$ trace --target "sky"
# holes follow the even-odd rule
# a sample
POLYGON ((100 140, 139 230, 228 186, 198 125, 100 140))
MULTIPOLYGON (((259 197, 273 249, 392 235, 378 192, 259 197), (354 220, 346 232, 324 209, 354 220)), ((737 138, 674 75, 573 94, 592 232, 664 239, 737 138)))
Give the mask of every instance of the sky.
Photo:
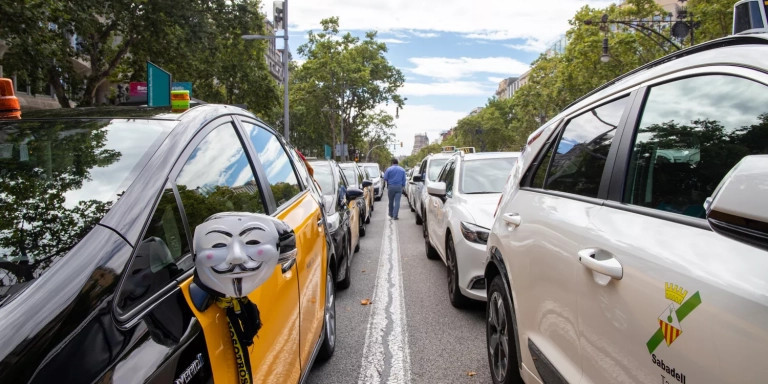
MULTIPOLYGON (((404 108, 397 113, 395 134, 397 144, 394 148, 396 155, 410 155, 416 133, 426 133, 431 142, 476 108, 484 106, 489 98, 493 96, 501 79, 518 76, 530 68, 530 63, 563 35, 569 26, 568 22, 578 9, 586 5, 597 8, 605 7, 616 1, 598 0, 487 0, 479 1, 457 0, 397 0, 381 1, 359 0, 288 0, 289 44, 294 60, 302 60, 296 53, 296 48, 306 42, 307 31, 321 31, 320 19, 335 16, 339 17, 340 30, 362 37, 366 31, 377 30, 379 40, 388 44, 386 56, 390 63, 402 71, 406 80, 399 93, 407 99, 404 108)), ((272 17, 272 3, 265 1, 267 17, 272 17)), ((394 106, 381 106, 395 116, 394 106)))

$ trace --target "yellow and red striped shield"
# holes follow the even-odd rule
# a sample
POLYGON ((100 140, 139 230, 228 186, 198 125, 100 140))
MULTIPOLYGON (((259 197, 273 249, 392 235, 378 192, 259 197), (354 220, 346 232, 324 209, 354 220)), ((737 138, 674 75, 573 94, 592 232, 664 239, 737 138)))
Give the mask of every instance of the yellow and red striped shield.
POLYGON ((677 337, 682 333, 682 330, 677 328, 666 322, 662 320, 659 320, 660 327, 662 331, 665 340, 668 346, 672 344, 677 337))

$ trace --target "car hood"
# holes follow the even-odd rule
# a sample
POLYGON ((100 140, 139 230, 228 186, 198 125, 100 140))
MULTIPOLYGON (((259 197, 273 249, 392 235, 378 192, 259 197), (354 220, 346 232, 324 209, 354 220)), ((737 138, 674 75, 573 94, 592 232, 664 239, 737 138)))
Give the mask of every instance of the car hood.
POLYGON ((494 219, 493 215, 499 200, 501 193, 491 193, 487 194, 477 194, 463 195, 464 205, 465 209, 472 218, 474 218, 474 224, 490 229, 493 223, 494 219))

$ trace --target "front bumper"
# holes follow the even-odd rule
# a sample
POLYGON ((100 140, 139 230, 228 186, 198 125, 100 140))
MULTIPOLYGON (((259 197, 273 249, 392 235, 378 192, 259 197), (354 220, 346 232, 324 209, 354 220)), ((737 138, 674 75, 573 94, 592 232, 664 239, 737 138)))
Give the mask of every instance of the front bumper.
POLYGON ((461 293, 467 297, 473 299, 483 301, 487 301, 486 284, 484 277, 486 262, 486 245, 467 241, 460 232, 454 238, 457 263, 459 273, 458 280, 461 293))

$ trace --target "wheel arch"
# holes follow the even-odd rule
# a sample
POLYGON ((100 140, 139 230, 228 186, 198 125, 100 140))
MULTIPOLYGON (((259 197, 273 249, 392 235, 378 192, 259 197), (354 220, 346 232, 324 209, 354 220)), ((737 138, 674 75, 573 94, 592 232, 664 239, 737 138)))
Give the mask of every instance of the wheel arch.
POLYGON ((514 326, 514 336, 518 363, 518 367, 523 367, 520 343, 520 338, 515 305, 515 298, 512 292, 508 271, 500 251, 497 247, 493 246, 489 248, 490 257, 485 269, 484 276, 486 280, 486 294, 490 303, 490 291, 491 281, 497 276, 501 276, 502 281, 507 295, 510 301, 513 326, 514 326))

